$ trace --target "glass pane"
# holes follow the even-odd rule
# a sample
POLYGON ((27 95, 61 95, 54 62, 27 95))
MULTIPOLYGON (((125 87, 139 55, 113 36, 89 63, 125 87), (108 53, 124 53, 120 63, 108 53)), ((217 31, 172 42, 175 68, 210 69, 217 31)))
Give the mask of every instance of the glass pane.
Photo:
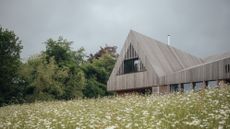
POLYGON ((217 81, 208 81, 208 88, 213 88, 217 87, 217 81))
POLYGON ((184 92, 186 93, 192 91, 192 84, 191 83, 187 83, 185 84, 184 85, 184 92))
POLYGON ((202 89, 203 82, 196 82, 195 85, 195 91, 198 91, 202 89))
POLYGON ((128 73, 137 72, 138 70, 138 64, 135 63, 140 59, 136 58, 133 58, 135 59, 124 60, 124 73, 128 73))

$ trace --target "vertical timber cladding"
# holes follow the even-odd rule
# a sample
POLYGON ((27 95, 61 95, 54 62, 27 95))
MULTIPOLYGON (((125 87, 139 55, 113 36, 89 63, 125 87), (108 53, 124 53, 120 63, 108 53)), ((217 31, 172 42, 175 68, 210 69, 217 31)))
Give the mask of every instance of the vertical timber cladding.
POLYGON ((144 80, 148 77, 148 73, 143 63, 143 60, 141 59, 131 43, 130 43, 125 53, 124 58, 121 62, 121 64, 116 74, 117 81, 118 83, 117 85, 119 90, 134 89, 144 88, 142 87, 145 86, 146 86, 146 80, 144 80))
POLYGON ((117 73, 117 75, 120 75, 128 73, 141 72, 146 71, 146 69, 143 64, 141 59, 140 59, 138 55, 134 49, 132 45, 133 44, 130 44, 125 55, 125 57, 121 64, 117 73))
POLYGON ((127 38, 108 81, 107 86, 107 91, 117 91, 158 86, 166 86, 159 89, 160 92, 167 91, 169 90, 167 85, 172 84, 184 84, 193 82, 217 80, 226 79, 230 78, 230 53, 225 55, 225 57, 221 56, 213 58, 204 59, 198 58, 192 55, 171 46, 170 46, 131 30, 127 38), (229 73, 226 73, 227 70, 229 73))
MULTIPOLYGON (((165 84, 166 83, 169 84, 186 83, 195 82, 206 81, 221 80, 230 79, 230 71, 228 74, 226 71, 226 65, 230 64, 230 57, 226 58, 215 61, 202 64, 194 67, 170 74, 165 76, 166 80, 165 84)), ((162 81, 161 83, 163 84, 162 81)))

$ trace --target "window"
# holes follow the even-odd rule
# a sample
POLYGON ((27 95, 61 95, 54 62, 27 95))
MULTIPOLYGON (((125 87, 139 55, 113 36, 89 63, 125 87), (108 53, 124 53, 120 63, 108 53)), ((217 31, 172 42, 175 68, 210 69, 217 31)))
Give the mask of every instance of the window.
POLYGON ((184 86, 184 92, 187 93, 191 91, 192 91, 192 84, 190 83, 185 83, 184 86))
POLYGON ((208 88, 213 88, 217 87, 218 83, 217 81, 208 81, 208 88))
POLYGON ((140 60, 138 58, 134 58, 132 59, 124 60, 124 73, 129 73, 136 72, 140 71, 140 60))
POLYGON ((195 89, 193 90, 197 91, 201 90, 203 88, 202 85, 203 87, 203 82, 196 82, 195 85, 195 89))
POLYGON ((173 92, 178 92, 179 91, 179 87, 178 84, 171 84, 170 87, 170 91, 173 92))

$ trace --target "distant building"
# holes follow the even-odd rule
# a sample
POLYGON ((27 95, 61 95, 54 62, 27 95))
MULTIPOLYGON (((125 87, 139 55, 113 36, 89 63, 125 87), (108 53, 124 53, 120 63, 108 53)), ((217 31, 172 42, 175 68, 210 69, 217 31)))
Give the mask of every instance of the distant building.
POLYGON ((107 91, 116 91, 117 93, 138 92, 144 92, 149 91, 155 93, 164 93, 176 91, 187 91, 192 89, 197 90, 207 87, 211 87, 217 85, 221 81, 229 82, 230 78, 230 53, 214 56, 203 59, 194 56, 178 49, 151 38, 143 35, 137 32, 131 30, 127 38, 119 56, 113 70, 107 83, 107 91))

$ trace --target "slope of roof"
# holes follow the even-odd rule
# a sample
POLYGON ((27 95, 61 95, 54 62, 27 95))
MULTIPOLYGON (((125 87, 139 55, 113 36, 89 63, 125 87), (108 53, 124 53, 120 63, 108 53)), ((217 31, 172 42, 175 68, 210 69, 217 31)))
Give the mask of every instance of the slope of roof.
POLYGON ((212 62, 213 62, 217 60, 225 58, 230 57, 230 52, 226 52, 224 53, 215 55, 209 56, 203 59, 205 63, 212 62))
POLYGON ((194 56, 178 49, 168 45, 156 40, 144 35, 139 33, 132 30, 129 32, 133 34, 136 41, 139 45, 137 45, 141 47, 138 49, 143 49, 141 50, 145 52, 145 55, 158 76, 160 77, 165 75, 168 74, 190 67, 195 65, 202 64, 204 61, 200 58, 194 56))

